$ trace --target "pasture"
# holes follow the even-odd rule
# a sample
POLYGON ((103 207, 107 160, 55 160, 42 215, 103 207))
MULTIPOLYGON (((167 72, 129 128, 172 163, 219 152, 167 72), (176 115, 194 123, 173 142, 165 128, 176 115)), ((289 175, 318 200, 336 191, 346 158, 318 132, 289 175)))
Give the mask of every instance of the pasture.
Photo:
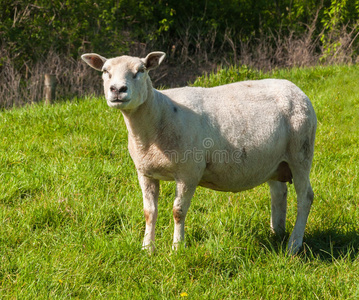
MULTIPOLYGON (((269 188, 266 184, 249 191, 237 194, 216 192, 202 188, 197 189, 186 220, 186 248, 175 252, 171 250, 173 230, 172 207, 175 192, 173 183, 162 183, 159 201, 159 212, 156 230, 156 255, 149 256, 141 247, 145 224, 142 208, 142 197, 135 169, 127 150, 127 134, 121 112, 108 108, 103 98, 89 98, 58 102, 51 107, 40 104, 0 112, 0 299, 32 299, 37 298, 66 299, 70 298, 89 299, 109 298, 128 299, 358 299, 359 292, 359 66, 330 66, 316 68, 280 70, 265 75, 245 68, 232 68, 197 79, 194 85, 213 86, 238 80, 271 77, 290 79, 310 97, 317 114, 318 122, 315 154, 311 176, 315 198, 307 224, 303 250, 296 256, 286 256, 286 243, 276 239, 270 232, 270 201, 269 188)), ((296 203, 294 189, 290 184, 288 200, 287 233, 292 231, 296 215, 296 203)))

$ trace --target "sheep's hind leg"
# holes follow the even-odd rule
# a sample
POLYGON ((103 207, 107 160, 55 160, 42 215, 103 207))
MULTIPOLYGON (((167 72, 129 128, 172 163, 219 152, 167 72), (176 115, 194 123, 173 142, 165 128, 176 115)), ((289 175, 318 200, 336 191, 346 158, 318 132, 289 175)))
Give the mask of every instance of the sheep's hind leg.
POLYGON ((173 207, 174 226, 173 249, 177 249, 181 242, 184 242, 184 235, 185 229, 184 231, 185 221, 186 215, 190 206, 191 200, 194 194, 196 187, 196 185, 187 184, 182 182, 176 182, 176 196, 173 207))
POLYGON ((273 181, 269 181, 268 183, 270 187, 271 201, 271 228, 278 237, 283 238, 285 233, 286 216, 287 208, 287 186, 285 182, 273 181))
POLYGON ((314 197, 314 194, 310 183, 309 176, 309 171, 299 171, 294 168, 293 173, 294 184, 297 195, 297 217, 296 222, 288 243, 288 250, 291 254, 295 254, 299 251, 302 244, 303 239, 306 225, 308 217, 314 197))
POLYGON ((159 183, 159 181, 139 174, 139 180, 143 195, 143 200, 144 212, 146 223, 145 233, 142 248, 149 250, 150 253, 154 252, 155 248, 154 242, 155 240, 155 227, 157 218, 158 210, 159 183))

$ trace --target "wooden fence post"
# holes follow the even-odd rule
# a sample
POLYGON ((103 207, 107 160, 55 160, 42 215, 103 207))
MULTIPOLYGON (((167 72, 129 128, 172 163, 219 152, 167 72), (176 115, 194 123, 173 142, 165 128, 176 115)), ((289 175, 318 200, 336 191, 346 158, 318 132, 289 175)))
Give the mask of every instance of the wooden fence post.
POLYGON ((45 74, 45 104, 51 104, 55 100, 56 90, 56 86, 57 84, 56 79, 56 75, 49 74, 45 74))

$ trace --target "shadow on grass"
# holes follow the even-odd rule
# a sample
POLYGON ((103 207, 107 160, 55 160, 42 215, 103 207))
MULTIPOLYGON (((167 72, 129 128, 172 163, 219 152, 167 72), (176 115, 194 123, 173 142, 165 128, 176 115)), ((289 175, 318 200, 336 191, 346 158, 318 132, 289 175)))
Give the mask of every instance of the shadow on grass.
POLYGON ((307 254, 307 256, 313 255, 315 257, 328 262, 332 262, 338 259, 345 258, 353 260, 359 255, 359 233, 355 231, 346 231, 346 232, 334 229, 330 229, 323 231, 315 231, 309 234, 305 235, 304 246, 301 253, 307 254))
MULTIPOLYGON (((315 231, 311 233, 306 233, 304 239, 302 250, 297 254, 308 260, 315 258, 327 262, 333 262, 339 259, 345 258, 346 259, 355 260, 359 254, 359 233, 355 231, 346 231, 346 232, 334 229, 330 229, 323 231, 315 231)), ((269 237, 259 236, 257 237, 259 242, 265 247, 279 253, 285 253, 290 234, 287 233, 284 240, 280 239, 273 235, 269 237)))

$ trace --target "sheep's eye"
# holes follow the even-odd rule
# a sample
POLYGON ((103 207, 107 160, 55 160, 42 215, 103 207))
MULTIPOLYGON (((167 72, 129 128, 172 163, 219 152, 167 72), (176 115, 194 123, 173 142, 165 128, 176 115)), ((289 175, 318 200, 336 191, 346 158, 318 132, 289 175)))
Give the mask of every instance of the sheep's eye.
POLYGON ((144 69, 142 68, 141 68, 135 73, 134 78, 136 78, 139 73, 144 73, 144 69))
POLYGON ((109 70, 104 69, 106 70, 103 70, 103 74, 108 74, 109 78, 111 78, 111 74, 107 71, 109 70))

